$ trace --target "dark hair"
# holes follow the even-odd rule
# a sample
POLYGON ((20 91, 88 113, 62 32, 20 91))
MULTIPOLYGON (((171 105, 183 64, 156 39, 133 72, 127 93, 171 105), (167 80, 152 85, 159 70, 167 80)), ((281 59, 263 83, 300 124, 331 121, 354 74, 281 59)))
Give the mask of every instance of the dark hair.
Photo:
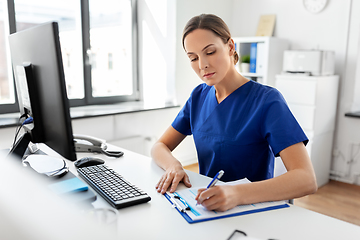
MULTIPOLYGON (((185 39, 188 34, 197 29, 200 29, 209 30, 216 34, 219 38, 220 37, 225 44, 231 39, 231 36, 230 31, 228 27, 224 21, 219 17, 215 15, 211 14, 201 14, 190 19, 187 23, 183 31, 183 35, 182 40, 183 47, 185 50, 184 41, 185 39)), ((234 51, 234 64, 238 63, 239 57, 236 51, 234 51)))

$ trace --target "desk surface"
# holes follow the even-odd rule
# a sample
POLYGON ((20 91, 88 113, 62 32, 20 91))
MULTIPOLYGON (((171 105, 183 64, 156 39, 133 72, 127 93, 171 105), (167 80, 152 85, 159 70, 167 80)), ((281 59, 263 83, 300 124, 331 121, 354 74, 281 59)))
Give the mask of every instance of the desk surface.
MULTIPOLYGON (((62 200, 46 192, 40 192, 38 188, 31 189, 36 185, 31 181, 26 181, 29 177, 24 170, 14 174, 6 175, 9 170, 13 172, 10 166, 4 165, 0 169, 0 182, 9 182, 13 184, 2 184, 0 195, 0 239, 49 239, 50 234, 53 239, 65 239, 60 233, 64 233, 67 239, 167 239, 175 240, 194 239, 227 239, 235 229, 241 230, 251 237, 261 239, 298 240, 325 239, 329 240, 334 239, 358 240, 360 235, 360 227, 355 225, 292 205, 287 208, 197 223, 190 224, 173 208, 164 196, 156 192, 155 185, 164 172, 150 158, 122 149, 125 154, 120 159, 110 158, 104 155, 97 155, 105 160, 107 165, 147 192, 152 198, 150 202, 118 210, 118 217, 116 226, 118 238, 107 237, 110 233, 83 216, 78 216, 79 207, 65 201, 56 202, 62 200), (26 201, 23 201, 22 197, 26 195, 26 201), (34 198, 34 190, 36 190, 36 198, 34 198), (14 189, 21 189, 21 191, 14 191, 14 189), (61 225, 62 231, 58 232, 61 225)), ((211 179, 207 177, 188 171, 190 180, 194 187, 202 187, 207 185, 211 179)), ((95 208, 112 208, 105 200, 99 196, 92 204, 95 208)), ((72 172, 77 175, 73 162, 68 161, 68 164, 72 172)), ((90 155, 85 153, 79 153, 78 158, 90 155)))
MULTIPOLYGON (((105 160, 107 165, 124 176, 128 180, 137 185, 149 194, 152 198, 150 202, 118 210, 119 215, 118 222, 118 234, 121 239, 199 239, 227 239, 235 229, 243 231, 252 237, 263 239, 290 239, 294 240, 315 239, 359 239, 360 233, 360 227, 355 225, 292 205, 288 208, 210 221, 191 224, 187 223, 177 211, 173 209, 165 197, 157 192, 154 187, 163 172, 150 158, 126 150, 122 150, 125 152, 124 156, 118 159, 110 158, 103 155, 98 155, 105 160)), ((210 180, 208 177, 204 176, 188 171, 189 176, 193 187, 199 187, 206 186, 210 180)), ((98 199, 92 204, 97 208, 111 206, 98 195, 98 199)), ((75 169, 73 163, 69 162, 72 171, 75 173, 75 169)), ((89 154, 78 153, 78 158, 89 154)))

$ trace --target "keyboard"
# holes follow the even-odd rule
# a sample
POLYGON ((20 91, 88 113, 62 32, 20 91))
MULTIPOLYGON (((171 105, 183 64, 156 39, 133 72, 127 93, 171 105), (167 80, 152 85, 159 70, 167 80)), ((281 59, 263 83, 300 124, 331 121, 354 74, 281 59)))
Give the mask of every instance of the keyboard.
POLYGON ((77 169, 78 172, 81 177, 98 193, 113 207, 118 209, 142 203, 145 203, 151 200, 150 196, 139 188, 132 184, 123 177, 118 173, 104 164, 94 166, 84 167, 77 169))

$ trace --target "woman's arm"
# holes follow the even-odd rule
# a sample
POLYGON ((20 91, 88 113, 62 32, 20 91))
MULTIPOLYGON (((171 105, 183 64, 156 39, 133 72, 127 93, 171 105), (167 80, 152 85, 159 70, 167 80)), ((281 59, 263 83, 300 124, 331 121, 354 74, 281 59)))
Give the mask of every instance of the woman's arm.
POLYGON ((157 191, 164 194, 170 186, 170 192, 174 192, 176 189, 180 181, 183 181, 187 187, 191 187, 188 175, 185 172, 180 162, 173 156, 171 152, 177 147, 186 136, 182 134, 170 126, 160 138, 153 146, 151 151, 151 155, 156 164, 165 170, 164 175, 160 179, 156 186, 157 191))
POLYGON ((291 199, 307 195, 316 192, 317 188, 316 180, 313 168, 308 154, 304 144, 300 142, 289 147, 280 152, 280 155, 288 172, 274 178, 262 181, 232 186, 216 186, 207 190, 201 189, 197 197, 198 202, 210 210, 217 210, 224 211, 241 204, 250 204, 259 202, 283 200, 291 199))

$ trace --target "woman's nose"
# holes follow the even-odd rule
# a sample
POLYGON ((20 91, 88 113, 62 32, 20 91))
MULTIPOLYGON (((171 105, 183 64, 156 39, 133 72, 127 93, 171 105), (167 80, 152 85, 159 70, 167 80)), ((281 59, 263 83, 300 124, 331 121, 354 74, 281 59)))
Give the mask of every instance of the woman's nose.
POLYGON ((203 58, 201 60, 199 57, 199 68, 202 70, 206 69, 207 67, 208 69, 208 64, 207 60, 203 58))

